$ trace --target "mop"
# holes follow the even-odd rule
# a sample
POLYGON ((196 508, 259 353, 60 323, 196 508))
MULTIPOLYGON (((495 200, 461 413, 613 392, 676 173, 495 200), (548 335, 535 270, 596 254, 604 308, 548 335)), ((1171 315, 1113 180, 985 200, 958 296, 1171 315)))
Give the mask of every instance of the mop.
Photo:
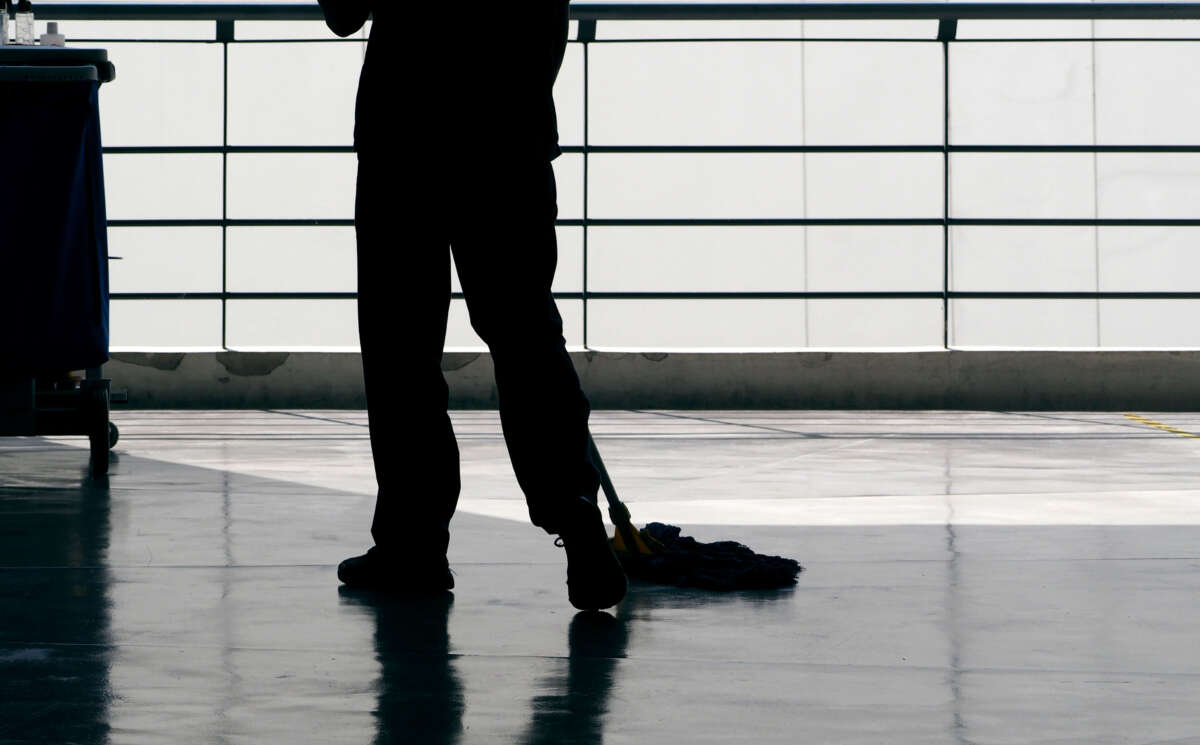
POLYGON ((632 578, 654 583, 721 591, 779 589, 795 585, 802 568, 797 561, 783 557, 758 554, 745 545, 732 541, 703 543, 682 535, 679 527, 653 522, 640 529, 633 525, 630 510, 619 498, 594 441, 589 432, 589 446, 591 458, 599 473, 601 486, 609 505, 609 514, 615 528, 611 544, 626 574, 632 578))

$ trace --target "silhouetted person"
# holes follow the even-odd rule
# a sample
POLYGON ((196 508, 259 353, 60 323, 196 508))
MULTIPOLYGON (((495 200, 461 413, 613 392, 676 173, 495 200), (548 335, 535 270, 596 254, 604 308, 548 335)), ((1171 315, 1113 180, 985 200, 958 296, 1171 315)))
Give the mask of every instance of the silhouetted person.
POLYGON ((626 580, 611 550, 596 501, 598 475, 588 456, 588 404, 564 343, 562 321, 550 291, 556 265, 556 187, 551 162, 559 153, 552 89, 566 48, 568 0, 531 0, 515 3, 395 2, 391 0, 320 0, 329 27, 342 37, 357 32, 372 13, 374 21, 358 94, 355 142, 359 158, 357 207, 359 324, 372 446, 379 489, 372 529, 374 548, 341 564, 338 577, 350 586, 407 591, 447 590, 454 585, 446 560, 448 528, 460 491, 458 451, 447 410, 448 389, 440 368, 450 301, 450 257, 453 253, 473 327, 492 352, 506 444, 533 523, 560 537, 567 550, 569 597, 577 608, 614 606, 625 594, 626 580))

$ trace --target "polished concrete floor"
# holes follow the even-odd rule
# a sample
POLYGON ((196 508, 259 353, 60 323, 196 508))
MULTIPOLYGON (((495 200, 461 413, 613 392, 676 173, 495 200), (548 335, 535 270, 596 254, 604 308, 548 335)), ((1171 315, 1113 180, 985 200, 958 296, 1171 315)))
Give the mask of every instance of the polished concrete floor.
POLYGON ((759 550, 794 556, 807 567, 794 591, 721 594, 638 585, 612 614, 576 614, 566 601, 563 554, 528 524, 493 412, 455 412, 462 449, 464 494, 450 549, 458 587, 446 598, 407 603, 339 592, 333 570, 339 559, 365 548, 374 492, 363 412, 240 412, 118 412, 122 441, 109 479, 88 480, 82 439, 0 439, 0 743, 745 743, 1168 743, 1200 744, 1200 443, 1200 415, 910 412, 597 412, 592 428, 637 521, 673 521, 701 539, 738 538, 759 550))

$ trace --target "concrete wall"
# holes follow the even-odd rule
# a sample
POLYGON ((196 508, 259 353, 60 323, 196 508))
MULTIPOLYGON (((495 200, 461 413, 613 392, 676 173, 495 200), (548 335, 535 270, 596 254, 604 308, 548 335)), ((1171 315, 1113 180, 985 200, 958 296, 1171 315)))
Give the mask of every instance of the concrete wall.
MULTIPOLYGON (((821 352, 743 354, 729 353, 577 353, 572 355, 594 408, 756 409, 1004 409, 1027 410, 1200 410, 1200 352, 952 352, 905 353, 821 352)), ((202 353, 118 353, 105 369, 116 391, 128 391, 130 408, 364 408, 360 358, 357 354, 311 353, 206 352, 202 353)), ((446 354, 442 365, 450 385, 453 408, 496 408, 497 398, 489 354, 446 354)))

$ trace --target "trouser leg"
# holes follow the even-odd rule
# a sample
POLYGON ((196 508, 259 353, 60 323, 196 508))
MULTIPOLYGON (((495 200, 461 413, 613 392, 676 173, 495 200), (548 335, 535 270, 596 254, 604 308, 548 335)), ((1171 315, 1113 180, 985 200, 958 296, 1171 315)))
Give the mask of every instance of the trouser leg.
POLYGON ((421 179, 405 179, 425 189, 419 197, 397 185, 397 165, 384 159, 376 160, 360 160, 356 222, 358 244, 359 324, 372 450, 378 485, 377 502, 371 531, 376 544, 395 554, 444 556, 448 542, 448 526, 460 495, 459 454, 447 410, 448 388, 440 368, 450 299, 449 242, 437 209, 439 189, 421 179))
POLYGON ((562 320, 550 291, 558 257, 554 223, 557 213, 554 174, 549 162, 534 159, 519 163, 504 163, 472 168, 469 176, 455 186, 457 214, 450 240, 473 326, 490 349, 495 369, 502 427, 516 477, 526 497, 532 522, 551 533, 560 533, 574 503, 581 495, 595 501, 599 479, 587 451, 589 405, 564 342, 562 320))

